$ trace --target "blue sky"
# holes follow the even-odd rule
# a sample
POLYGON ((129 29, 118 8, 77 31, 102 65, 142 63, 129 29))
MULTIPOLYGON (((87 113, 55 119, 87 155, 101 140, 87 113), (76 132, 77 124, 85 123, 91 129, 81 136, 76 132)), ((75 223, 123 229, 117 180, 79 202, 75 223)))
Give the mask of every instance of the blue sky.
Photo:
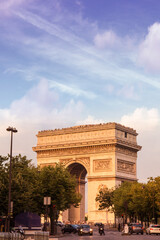
POLYGON ((136 129, 139 134, 138 143, 143 146, 138 156, 138 179, 145 182, 147 177, 159 175, 160 162, 159 158, 160 152, 159 148, 160 114, 159 100, 160 84, 160 4, 159 0, 73 0, 1 0, 0 7, 0 128, 0 155, 6 155, 9 151, 9 136, 5 129, 10 125, 17 128, 18 132, 14 137, 14 154, 21 153, 36 161, 36 154, 32 152, 32 146, 36 145, 36 135, 39 130, 60 128, 81 124, 107 122, 117 122, 136 129))

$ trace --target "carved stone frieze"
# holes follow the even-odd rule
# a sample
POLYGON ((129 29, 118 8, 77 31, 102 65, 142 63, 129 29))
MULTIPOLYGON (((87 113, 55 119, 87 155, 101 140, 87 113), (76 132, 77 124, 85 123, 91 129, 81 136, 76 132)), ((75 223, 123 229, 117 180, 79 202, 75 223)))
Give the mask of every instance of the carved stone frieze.
POLYGON ((119 159, 117 161, 117 171, 120 172, 121 172, 129 174, 136 174, 136 167, 135 163, 119 159))
POLYGON ((63 164, 65 166, 74 161, 73 158, 69 158, 65 159, 61 159, 59 160, 61 164, 63 164))
POLYGON ((90 168, 90 157, 78 157, 80 158, 76 158, 76 162, 80 162, 78 163, 82 162, 84 166, 87 166, 85 167, 90 168))
POLYGON ((88 173, 90 169, 90 157, 76 157, 78 158, 73 158, 61 159, 59 160, 61 164, 65 165, 63 166, 68 166, 73 163, 78 163, 82 164, 86 169, 88 173))
POLYGON ((111 145, 97 145, 81 147, 67 148, 57 149, 47 150, 42 150, 37 152, 37 157, 40 158, 48 157, 59 156, 71 156, 77 154, 77 155, 84 154, 99 153, 103 153, 103 152, 107 153, 114 152, 115 150, 115 146, 110 144, 111 145))
POLYGON ((93 160, 93 171, 96 172, 108 172, 112 171, 112 160, 111 158, 109 159, 101 159, 93 160))
POLYGON ((137 152, 127 148, 123 147, 121 147, 117 146, 116 148, 116 152, 126 155, 133 156, 133 157, 137 157, 137 152))

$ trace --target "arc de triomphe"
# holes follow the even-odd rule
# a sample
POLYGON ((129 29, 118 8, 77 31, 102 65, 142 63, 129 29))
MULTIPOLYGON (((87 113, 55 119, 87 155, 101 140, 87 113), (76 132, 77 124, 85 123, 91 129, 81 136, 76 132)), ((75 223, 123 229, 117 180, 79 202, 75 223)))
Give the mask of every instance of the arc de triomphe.
POLYGON ((86 175, 88 180, 88 221, 92 222, 96 222, 100 221, 104 222, 114 222, 114 216, 105 210, 100 212, 98 209, 98 205, 95 200, 100 188, 101 187, 106 186, 110 188, 114 187, 124 181, 137 181, 136 171, 137 153, 141 148, 141 146, 137 145, 137 135, 138 135, 134 129, 115 123, 106 123, 104 124, 84 125, 60 129, 41 131, 38 132, 37 139, 37 146, 32 148, 37 154, 37 164, 41 167, 48 165, 54 165, 59 162, 65 165, 72 174, 76 175, 78 183, 77 191, 81 193, 83 197, 79 208, 71 207, 68 211, 64 212, 63 217, 64 220, 75 221, 84 221, 85 215, 85 181, 86 175))

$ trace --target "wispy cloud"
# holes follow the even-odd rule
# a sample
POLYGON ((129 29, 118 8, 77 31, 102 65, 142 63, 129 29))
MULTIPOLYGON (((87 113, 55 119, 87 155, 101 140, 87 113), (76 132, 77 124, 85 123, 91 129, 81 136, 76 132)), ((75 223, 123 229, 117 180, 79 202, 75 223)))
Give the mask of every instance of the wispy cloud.
MULTIPOLYGON (((159 78, 149 76, 139 69, 132 60, 133 51, 123 52, 120 46, 115 49, 97 49, 93 44, 94 39, 99 46, 114 45, 119 45, 118 42, 122 42, 123 39, 121 38, 112 30, 105 31, 101 35, 93 23, 87 22, 88 26, 87 29, 90 29, 92 41, 86 40, 85 35, 78 36, 75 29, 79 29, 79 27, 84 27, 81 17, 77 18, 73 28, 64 26, 69 25, 67 21, 71 21, 71 16, 66 14, 64 19, 62 16, 58 18, 49 21, 45 18, 35 13, 37 11, 31 12, 32 7, 28 10, 21 8, 13 9, 12 13, 25 24, 30 25, 37 34, 36 36, 27 34, 22 29, 17 27, 16 33, 11 39, 17 44, 17 48, 21 50, 21 54, 27 57, 27 61, 34 65, 36 61, 42 69, 37 69, 25 66, 22 63, 17 73, 21 74, 23 70, 27 80, 31 80, 43 78, 46 73, 53 79, 52 85, 65 93, 73 95, 91 98, 95 98, 94 88, 101 88, 108 83, 112 82, 124 85, 123 92, 124 97, 129 98, 133 94, 134 86, 139 82, 147 84, 159 89, 160 85, 159 78), (127 94, 125 88, 126 84, 132 86, 127 94), (55 68, 63 69, 63 71, 56 71, 55 68), (84 84, 86 84, 87 91, 83 89, 84 84), (61 82, 57 81, 58 78, 61 82)), ((59 2, 58 7, 59 15, 62 14, 59 2)), ((33 5, 35 10, 36 6, 33 5)), ((7 37, 9 34, 7 31, 7 37)))
MULTIPOLYGON (((50 36, 52 36, 55 38, 59 38, 62 42, 62 44, 56 43, 56 39, 54 39, 54 44, 51 44, 50 39, 48 39, 48 42, 43 43, 42 39, 38 40, 32 39, 34 41, 28 42, 34 46, 32 50, 33 51, 38 54, 40 54, 47 58, 60 64, 62 64, 68 67, 73 66, 77 67, 77 71, 83 71, 88 77, 93 79, 93 80, 97 79, 105 81, 111 80, 120 82, 125 83, 129 81, 133 83, 138 81, 144 82, 153 86, 157 88, 160 88, 159 78, 150 78, 139 70, 135 71, 134 63, 132 62, 133 68, 125 68, 125 66, 119 64, 120 59, 117 61, 114 54, 108 54, 106 51, 102 54, 101 50, 99 53, 90 43, 90 45, 83 39, 78 37, 71 31, 64 30, 60 24, 56 24, 49 22, 37 15, 30 12, 25 11, 23 12, 15 12, 15 14, 25 21, 31 24, 35 27, 45 32, 50 36), (66 42, 66 44, 63 43, 66 42)), ((112 36, 113 39, 113 33, 112 36)))
POLYGON ((96 98, 96 94, 93 93, 89 91, 85 91, 73 86, 69 86, 64 84, 61 84, 61 83, 50 80, 49 79, 49 84, 50 88, 56 88, 60 90, 62 92, 68 93, 72 95, 78 96, 82 96, 86 98, 92 99, 96 98))

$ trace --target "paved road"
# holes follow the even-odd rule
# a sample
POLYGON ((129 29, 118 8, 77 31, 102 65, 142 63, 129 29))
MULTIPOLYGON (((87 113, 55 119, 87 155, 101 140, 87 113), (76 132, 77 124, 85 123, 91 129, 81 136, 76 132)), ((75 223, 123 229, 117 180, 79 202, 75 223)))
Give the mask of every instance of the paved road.
MULTIPOLYGON (((94 231, 93 236, 78 236, 77 234, 73 234, 65 233, 62 238, 61 236, 59 239, 68 240, 91 240, 89 239, 96 240, 124 240, 122 239, 127 240, 153 240, 160 239, 160 235, 145 235, 147 234, 141 235, 134 235, 136 234, 130 235, 122 235, 120 232, 116 231, 105 231, 105 236, 100 236, 98 232, 99 231, 94 231)), ((53 240, 53 238, 51 239, 50 237, 50 240, 53 240)))

